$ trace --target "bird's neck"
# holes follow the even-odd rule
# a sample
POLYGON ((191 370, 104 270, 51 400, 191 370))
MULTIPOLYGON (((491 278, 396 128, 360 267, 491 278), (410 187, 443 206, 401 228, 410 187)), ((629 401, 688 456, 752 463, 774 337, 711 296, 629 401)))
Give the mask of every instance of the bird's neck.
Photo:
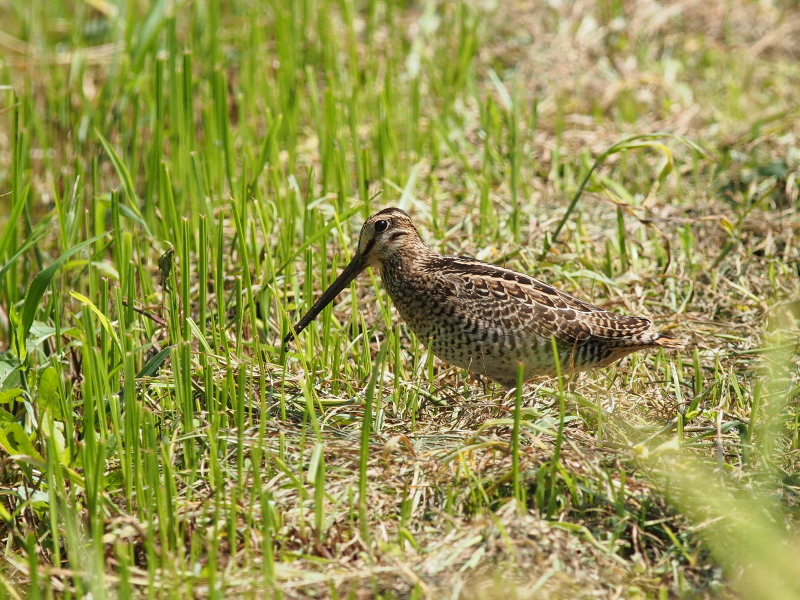
POLYGON ((439 256, 437 253, 432 250, 420 240, 408 240, 410 241, 401 248, 397 248, 392 253, 384 258, 381 267, 381 273, 384 278, 401 277, 412 277, 427 271, 432 260, 439 256))

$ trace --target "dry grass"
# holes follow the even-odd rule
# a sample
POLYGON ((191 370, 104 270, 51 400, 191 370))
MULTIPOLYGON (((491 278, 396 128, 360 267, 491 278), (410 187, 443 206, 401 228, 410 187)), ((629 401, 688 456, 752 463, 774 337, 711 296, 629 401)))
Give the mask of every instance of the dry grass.
MULTIPOLYGON (((552 382, 526 387, 519 461, 529 503, 522 508, 513 497, 511 439, 515 398, 436 361, 430 381, 427 356, 392 311, 387 328, 382 292, 361 280, 356 317, 349 301, 336 306, 331 346, 285 356, 277 343, 290 303, 306 303, 286 281, 291 277, 317 276, 302 292, 319 292, 325 271, 350 243, 358 216, 304 253, 274 280, 261 279, 266 256, 287 260, 278 231, 295 223, 260 229, 257 217, 243 234, 230 215, 237 190, 209 190, 226 252, 223 288, 205 298, 208 306, 227 306, 229 321, 218 326, 229 354, 203 351, 203 341, 189 337, 193 422, 174 395, 183 375, 175 353, 156 375, 136 382, 143 420, 162 441, 153 460, 172 494, 169 524, 136 510, 121 483, 107 486, 101 546, 113 590, 124 573, 135 595, 188 596, 261 597, 265 589, 289 597, 572 598, 737 597, 740 581, 706 536, 717 516, 699 519, 678 498, 668 459, 677 448, 713 467, 727 489, 772 499, 781 530, 797 532, 800 459, 798 440, 799 203, 800 123, 797 104, 799 12, 780 2, 478 2, 466 12, 479 33, 470 83, 442 116, 435 96, 436 76, 426 78, 420 94, 434 96, 413 125, 426 132, 441 126, 440 143, 414 149, 395 138, 396 162, 365 183, 381 205, 403 202, 419 224, 423 237, 442 250, 502 262, 621 312, 645 314, 690 344, 683 355, 632 356, 613 368, 580 376, 568 386, 564 438, 556 476, 549 475, 558 438, 559 393, 552 382), (677 171, 657 182, 664 156, 652 148, 612 156, 603 166, 545 261, 536 260, 590 162, 623 136, 664 130, 697 141, 707 157, 668 141, 677 171), (373 357, 399 334, 399 354, 392 345, 377 381, 368 458, 366 512, 359 513, 359 446, 373 357), (769 395, 746 440, 756 393, 775 344, 785 353, 771 381, 783 384, 782 402, 769 395), (245 237, 257 293, 269 290, 259 331, 249 318, 238 235, 245 237), (340 355, 306 372, 298 356, 340 355), (777 451, 749 456, 775 430, 777 451), (520 99, 517 142, 506 102, 520 99), (509 165, 512 154, 519 161, 515 187, 509 165), (485 189, 490 210, 477 213, 485 189), (520 222, 516 232, 508 216, 516 209, 520 222), (322 499, 314 486, 324 472, 322 499)), ((357 190, 345 199, 323 189, 325 143, 301 105, 293 178, 282 178, 291 158, 281 150, 277 185, 262 183, 245 200, 272 208, 297 185, 297 200, 324 198, 308 218, 326 222, 359 204, 357 190)), ((452 35, 437 36, 432 14, 457 10, 434 4, 394 8, 405 42, 423 64, 455 49, 452 35)), ((47 539, 47 515, 28 506, 1 527, 9 554, 2 577, 23 587, 33 579, 26 557, 26 531, 47 539)), ((43 202, 70 180, 81 150, 54 133, 56 160, 32 160, 30 184, 43 202)), ((52 547, 32 545, 52 595, 64 590, 80 596, 84 568, 73 557, 52 565, 52 547)), ((401 42, 380 27, 371 36, 353 36, 353 53, 388 63, 401 42)), ((230 71, 231 130, 249 119, 261 137, 268 126, 236 92, 239 73, 230 71)), ((16 52, 5 64, 12 82, 35 66, 36 54, 1 38, 0 45, 16 52)), ((67 353, 63 372, 77 404, 85 384, 78 347, 67 353)), ((143 319, 137 344, 175 344, 169 328, 143 319)), ((151 284, 146 311, 168 318, 170 293, 151 284)), ((157 256, 146 239, 135 242, 137 259, 155 282, 157 256)), ((188 314, 198 317, 207 285, 193 271, 188 314)), ((364 146, 374 145, 378 110, 354 125, 364 146)), ((77 112, 97 97, 89 75, 69 107, 77 112)), ((22 484, 24 468, 5 462, 4 494, 22 484)), ((240 51, 236 17, 228 15, 223 46, 240 51)), ((104 136, 119 144, 130 134, 121 120, 104 136)), ((29 90, 38 105, 46 104, 45 80, 29 90)), ((124 459, 109 455, 104 471, 112 479, 124 459)), ((257 152, 236 139, 237 157, 257 152)), ((9 156, 10 137, 0 137, 0 153, 9 156)), ((8 331, 8 311, 1 307, 0 326, 8 331)), ((333 10, 330 22, 342 24, 347 16, 333 10)), ((98 82, 111 66, 99 59, 98 82)), ((366 16, 358 12, 356 31, 364 31, 366 16)), ((799 551, 788 535, 787 555, 799 551)), ((277 52, 275 39, 262 49, 277 52)))

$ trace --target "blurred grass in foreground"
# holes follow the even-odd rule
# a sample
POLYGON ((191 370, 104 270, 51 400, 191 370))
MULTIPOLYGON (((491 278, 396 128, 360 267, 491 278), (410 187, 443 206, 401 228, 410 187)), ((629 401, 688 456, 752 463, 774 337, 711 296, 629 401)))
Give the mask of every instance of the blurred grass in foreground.
POLYGON ((8 2, 0 6, 0 270, 0 598, 349 596, 496 597, 513 588, 529 597, 800 597, 796 585, 798 464, 798 132, 795 45, 781 31, 797 11, 778 2, 662 6, 595 2, 579 5, 359 2, 8 2), (465 253, 520 269, 615 310, 648 315, 692 344, 683 354, 640 355, 562 387, 553 382, 507 396, 441 364, 398 322, 375 274, 362 277, 287 352, 279 346, 296 311, 302 311, 347 263, 364 216, 389 204, 410 210, 425 239, 445 253, 465 253))

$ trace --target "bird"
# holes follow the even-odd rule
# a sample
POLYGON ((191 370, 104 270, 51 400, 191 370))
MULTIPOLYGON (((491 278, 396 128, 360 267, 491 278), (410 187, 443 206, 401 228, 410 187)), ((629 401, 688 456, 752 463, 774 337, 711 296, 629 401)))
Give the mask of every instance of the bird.
POLYGON ((292 328, 283 340, 285 347, 298 336, 340 292, 368 267, 380 270, 382 282, 399 314, 420 341, 429 345, 434 355, 446 362, 497 382, 507 388, 516 388, 518 368, 522 367, 524 381, 558 374, 553 346, 554 338, 562 373, 566 374, 607 366, 635 351, 659 348, 680 348, 684 345, 679 339, 657 331, 648 318, 614 313, 587 302, 523 273, 468 257, 443 255, 430 248, 423 240, 408 214, 399 208, 389 207, 372 214, 363 224, 357 250, 350 262, 307 312, 292 328))

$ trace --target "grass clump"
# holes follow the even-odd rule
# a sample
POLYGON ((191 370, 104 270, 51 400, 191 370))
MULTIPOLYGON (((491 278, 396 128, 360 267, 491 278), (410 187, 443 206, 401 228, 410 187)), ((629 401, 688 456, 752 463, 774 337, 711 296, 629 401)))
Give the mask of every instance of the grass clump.
POLYGON ((779 3, 674 5, 586 2, 562 5, 368 2, 46 3, 7 1, 0 9, 0 322, 0 596, 27 597, 499 596, 558 597, 796 597, 798 460, 798 189, 797 50, 785 33, 792 9, 779 3), (686 353, 641 355, 563 386, 553 382, 507 395, 435 360, 397 318, 375 277, 362 277, 287 351, 280 343, 292 321, 346 264, 363 217, 391 204, 409 210, 426 240, 443 253, 466 253, 530 273, 614 310, 642 314, 691 343, 686 353))

